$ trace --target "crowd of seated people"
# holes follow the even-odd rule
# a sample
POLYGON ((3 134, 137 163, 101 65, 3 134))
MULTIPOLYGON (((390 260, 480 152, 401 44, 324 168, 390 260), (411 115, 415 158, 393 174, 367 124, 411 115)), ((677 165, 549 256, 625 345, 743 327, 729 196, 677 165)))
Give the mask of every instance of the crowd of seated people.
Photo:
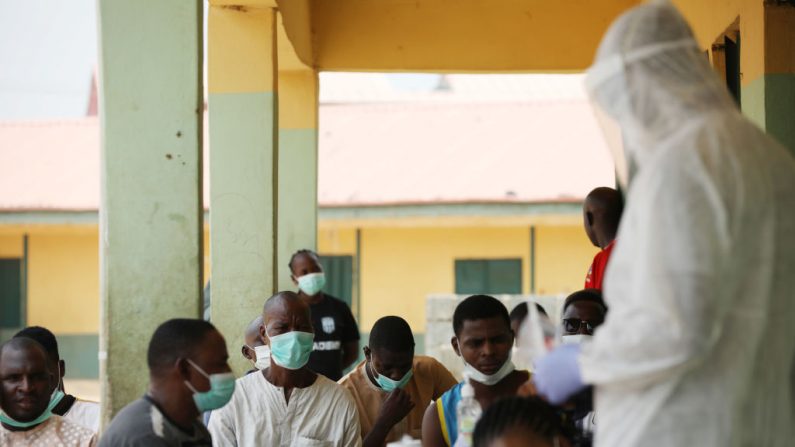
MULTIPOLYGON (((465 379, 459 382, 439 360, 415 353, 415 338, 409 323, 399 316, 385 316, 376 321, 362 350, 364 358, 357 365, 359 328, 346 303, 323 292, 326 280, 317 254, 301 249, 291 259, 290 266, 298 292, 282 291, 264 301, 262 313, 241 324, 244 340, 240 353, 252 365, 243 377, 235 378, 228 363, 229 355, 223 335, 208 320, 179 318, 158 325, 149 342, 147 353, 149 385, 145 395, 123 408, 100 433, 99 403, 84 401, 64 392, 65 361, 60 357, 56 336, 44 327, 27 327, 0 347, 0 408, 0 445, 129 446, 379 446, 413 440, 425 446, 491 445, 501 439, 502 445, 589 445, 594 422, 589 393, 583 393, 566 406, 551 406, 532 393, 531 371, 517 368, 512 360, 520 325, 529 323, 527 301, 510 312, 501 301, 489 295, 475 295, 459 301, 452 316, 452 347, 463 365, 465 379), (458 407, 469 390, 483 416, 463 434, 459 432, 458 407), (509 444, 512 438, 521 439, 523 444, 509 444)), ((583 342, 603 320, 607 309, 597 289, 586 289, 570 295, 563 305, 561 322, 562 343, 583 342)), ((538 315, 550 323, 545 308, 534 303, 538 315)))

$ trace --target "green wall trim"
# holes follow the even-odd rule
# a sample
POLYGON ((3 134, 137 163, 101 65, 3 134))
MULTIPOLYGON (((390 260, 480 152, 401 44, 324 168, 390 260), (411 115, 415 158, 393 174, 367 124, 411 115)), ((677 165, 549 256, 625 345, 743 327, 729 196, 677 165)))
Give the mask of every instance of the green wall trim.
POLYGON ((765 74, 744 87, 742 92, 743 102, 743 111, 748 117, 795 154, 795 74, 765 74))
MULTIPOLYGON (((90 333, 88 334, 55 334, 58 344, 60 357, 66 361, 66 379, 91 379, 95 380, 99 378, 99 362, 98 358, 99 346, 99 333, 90 333)), ((23 328, 17 329, 0 329, 0 343, 7 341, 23 328)), ((137 366, 132 366, 135 371, 146 370, 146 365, 145 364, 137 366)))
MULTIPOLYGON (((99 379, 99 362, 98 358, 99 346, 99 334, 64 334, 60 335, 56 334, 59 346, 60 357, 66 361, 66 379, 99 379)), ((146 364, 132 368, 138 371, 146 371, 146 364)))
POLYGON ((758 126, 765 130, 765 95, 764 97, 765 87, 764 76, 762 76, 741 88, 741 95, 743 99, 742 108, 742 113, 758 126))
POLYGON ((98 214, 97 210, 92 210, 88 211, 8 211, 0 212, 0 225, 27 225, 31 224, 42 225, 83 225, 94 226, 98 224, 98 214))
MULTIPOLYGON (((536 216, 548 214, 558 214, 578 216, 582 213, 582 202, 565 202, 563 203, 476 203, 442 204, 386 205, 328 207, 320 205, 318 209, 318 220, 384 218, 397 218, 459 216, 536 216)), ((13 211, 9 212, 0 212, 0 225, 38 224, 45 225, 96 225, 98 221, 97 211, 13 211)), ((205 221, 209 221, 209 211, 204 212, 205 221)))
POLYGON ((579 216, 582 212, 582 202, 576 201, 574 202, 552 203, 474 203, 430 204, 386 205, 361 206, 320 207, 319 212, 319 220, 389 218, 459 216, 463 217, 472 216, 536 216, 552 214, 574 215, 579 216))

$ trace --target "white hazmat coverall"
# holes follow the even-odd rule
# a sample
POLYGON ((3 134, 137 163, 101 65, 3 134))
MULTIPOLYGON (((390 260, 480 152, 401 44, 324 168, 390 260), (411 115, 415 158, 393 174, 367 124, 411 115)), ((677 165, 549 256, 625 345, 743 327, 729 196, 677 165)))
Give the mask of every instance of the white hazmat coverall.
POLYGON ((604 294, 610 309, 605 323, 597 330, 591 343, 583 345, 578 361, 582 382, 595 385, 596 445, 604 447, 639 446, 795 446, 795 162, 793 155, 744 118, 700 51, 686 22, 671 5, 652 4, 638 7, 621 16, 606 33, 586 82, 591 99, 620 126, 630 177, 626 206, 606 276, 604 294))

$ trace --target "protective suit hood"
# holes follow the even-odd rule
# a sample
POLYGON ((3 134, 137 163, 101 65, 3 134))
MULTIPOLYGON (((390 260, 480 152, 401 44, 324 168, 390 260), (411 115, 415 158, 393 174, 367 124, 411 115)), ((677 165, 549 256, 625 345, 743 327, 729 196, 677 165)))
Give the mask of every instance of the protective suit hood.
MULTIPOLYGON (((641 169, 656 148, 663 147, 665 140, 675 138, 678 131, 695 118, 708 113, 737 113, 727 90, 710 67, 707 56, 701 52, 689 26, 679 12, 665 0, 636 7, 622 15, 611 25, 599 46, 595 60, 586 77, 586 89, 593 103, 617 122, 623 137, 623 148, 630 179, 641 169)), ((613 149, 617 164, 622 162, 613 149)))
POLYGON ((589 344, 582 344, 578 360, 582 382, 595 385, 596 447, 764 446, 789 447, 795 438, 795 304, 795 157, 737 111, 737 106, 700 51, 685 21, 671 5, 655 3, 633 8, 610 27, 585 82, 595 104, 619 124, 628 160, 637 170, 630 184, 615 246, 606 269, 603 292, 610 310, 589 344))

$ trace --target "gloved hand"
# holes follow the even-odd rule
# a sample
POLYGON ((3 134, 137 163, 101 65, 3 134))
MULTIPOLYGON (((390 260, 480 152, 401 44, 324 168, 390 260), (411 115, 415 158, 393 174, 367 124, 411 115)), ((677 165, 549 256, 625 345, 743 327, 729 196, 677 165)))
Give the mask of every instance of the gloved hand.
POLYGON ((571 344, 560 346, 543 357, 536 363, 533 375, 533 380, 538 394, 544 397, 551 403, 555 405, 562 404, 579 391, 586 387, 581 378, 578 361, 580 350, 580 344, 571 344))

